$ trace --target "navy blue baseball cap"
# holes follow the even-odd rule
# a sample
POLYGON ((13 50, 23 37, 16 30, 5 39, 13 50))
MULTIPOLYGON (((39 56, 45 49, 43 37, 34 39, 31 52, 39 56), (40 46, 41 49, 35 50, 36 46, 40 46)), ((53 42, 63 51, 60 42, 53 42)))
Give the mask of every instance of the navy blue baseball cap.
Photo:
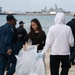
POLYGON ((6 19, 9 20, 13 20, 17 21, 13 15, 11 14, 10 14, 6 16, 6 19))

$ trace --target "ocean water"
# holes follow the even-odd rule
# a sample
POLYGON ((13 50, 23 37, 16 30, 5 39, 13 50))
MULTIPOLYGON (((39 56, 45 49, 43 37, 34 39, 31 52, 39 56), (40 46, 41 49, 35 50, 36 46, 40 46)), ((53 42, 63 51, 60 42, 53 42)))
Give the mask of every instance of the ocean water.
MULTIPOLYGON (((30 27, 30 23, 33 18, 37 18, 40 22, 42 26, 42 29, 47 33, 50 26, 54 24, 54 19, 55 15, 41 16, 35 16, 21 15, 14 15, 17 20, 17 23, 16 27, 20 26, 19 25, 19 21, 24 21, 25 22, 24 27, 28 33, 30 27)), ((0 15, 0 26, 4 25, 6 22, 6 15, 0 15)), ((72 15, 67 15, 66 18, 66 22, 70 21, 72 19, 72 15)))

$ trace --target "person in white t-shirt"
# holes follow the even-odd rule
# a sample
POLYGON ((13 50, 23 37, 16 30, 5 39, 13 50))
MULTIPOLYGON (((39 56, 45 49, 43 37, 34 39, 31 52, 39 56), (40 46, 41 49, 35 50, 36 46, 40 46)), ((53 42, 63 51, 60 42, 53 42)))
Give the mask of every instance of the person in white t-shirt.
POLYGON ((47 51, 48 50, 50 49, 50 65, 51 75, 59 75, 59 66, 61 61, 61 67, 62 69, 60 75, 68 75, 68 73, 70 66, 69 60, 70 50, 70 46, 73 47, 74 45, 74 40, 72 32, 70 27, 66 25, 66 21, 64 13, 57 13, 55 17, 55 21, 54 19, 55 25, 52 25, 49 29, 49 31, 47 35, 46 42, 45 46, 42 52, 38 54, 38 57, 43 57, 43 56, 47 51))

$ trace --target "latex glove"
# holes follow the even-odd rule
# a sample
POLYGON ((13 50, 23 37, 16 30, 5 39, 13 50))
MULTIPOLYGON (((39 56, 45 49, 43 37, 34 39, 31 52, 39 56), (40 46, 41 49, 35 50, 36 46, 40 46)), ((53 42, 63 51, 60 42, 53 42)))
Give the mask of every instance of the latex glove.
POLYGON ((38 58, 43 58, 44 55, 42 53, 38 53, 38 58))

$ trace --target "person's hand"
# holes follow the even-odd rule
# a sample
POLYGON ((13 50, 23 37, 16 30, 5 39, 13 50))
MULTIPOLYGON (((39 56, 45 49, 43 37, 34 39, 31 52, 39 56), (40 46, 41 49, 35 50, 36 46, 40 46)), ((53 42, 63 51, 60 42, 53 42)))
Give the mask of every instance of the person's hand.
POLYGON ((27 45, 23 45, 23 50, 26 51, 27 51, 26 46, 27 45))
POLYGON ((38 58, 43 58, 44 54, 40 53, 38 53, 38 58))
POLYGON ((12 54, 12 50, 10 49, 8 49, 7 52, 8 55, 11 55, 12 54))
POLYGON ((39 45, 40 44, 37 44, 37 48, 39 45))
POLYGON ((27 46, 23 45, 23 49, 26 49, 26 47, 27 46))

